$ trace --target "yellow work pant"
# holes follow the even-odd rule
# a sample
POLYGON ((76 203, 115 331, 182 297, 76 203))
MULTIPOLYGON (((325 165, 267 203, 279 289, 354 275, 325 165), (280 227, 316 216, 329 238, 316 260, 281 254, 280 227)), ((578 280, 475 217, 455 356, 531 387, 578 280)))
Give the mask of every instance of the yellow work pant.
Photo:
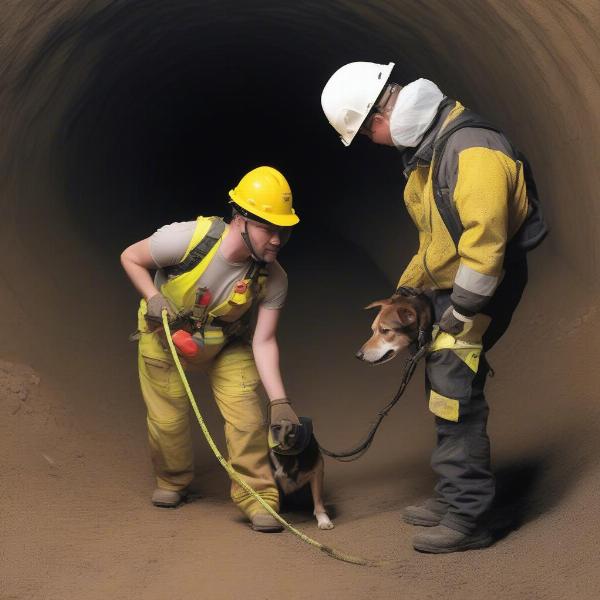
MULTIPOLYGON (((269 461, 266 425, 257 390, 259 379, 251 349, 246 343, 237 342, 226 346, 213 358, 200 368, 208 375, 216 402, 225 421, 225 433, 229 463, 269 505, 278 510, 279 498, 269 461)), ((142 393, 147 407, 147 423, 152 460, 159 488, 175 491, 184 489, 193 479, 193 457, 190 433, 190 404, 180 377, 169 353, 162 348, 155 334, 142 333, 139 347, 139 373, 142 393)), ((264 510, 259 503, 232 480, 231 497, 235 504, 249 517, 264 510)))

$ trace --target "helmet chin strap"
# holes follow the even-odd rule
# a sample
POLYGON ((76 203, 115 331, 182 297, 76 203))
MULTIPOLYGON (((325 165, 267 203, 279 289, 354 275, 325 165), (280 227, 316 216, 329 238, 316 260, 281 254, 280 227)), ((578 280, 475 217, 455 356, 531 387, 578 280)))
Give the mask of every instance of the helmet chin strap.
POLYGON ((241 232, 241 236, 246 246, 250 252, 253 259, 260 263, 265 263, 264 258, 259 255, 255 250, 251 241, 248 231, 248 221, 244 219, 245 226, 244 231, 241 232))

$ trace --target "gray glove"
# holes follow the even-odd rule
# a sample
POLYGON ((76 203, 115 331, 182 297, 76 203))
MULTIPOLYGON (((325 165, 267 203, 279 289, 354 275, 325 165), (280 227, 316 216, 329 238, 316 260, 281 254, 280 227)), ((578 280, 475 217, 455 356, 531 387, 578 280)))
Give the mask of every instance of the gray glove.
POLYGON ((440 319, 439 324, 440 330, 448 333, 454 336, 459 335, 463 330, 466 324, 471 323, 473 319, 458 312, 451 304, 445 311, 440 319))
POLYGON ((288 398, 282 398, 271 401, 269 405, 269 425, 274 441, 280 444, 285 443, 285 437, 293 425, 300 425, 300 421, 291 406, 288 398))
POLYGON ((146 319, 149 325, 154 327, 160 325, 162 322, 162 310, 166 307, 168 315, 168 321, 171 322, 176 317, 176 313, 173 310, 168 300, 160 293, 158 293, 147 300, 147 306, 146 319))

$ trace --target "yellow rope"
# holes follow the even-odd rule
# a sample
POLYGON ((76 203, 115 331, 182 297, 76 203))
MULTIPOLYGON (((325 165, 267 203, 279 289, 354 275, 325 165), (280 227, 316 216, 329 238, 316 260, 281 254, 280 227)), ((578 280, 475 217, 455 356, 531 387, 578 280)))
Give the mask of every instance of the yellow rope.
POLYGON ((350 555, 325 545, 311 538, 294 527, 284 519, 243 479, 223 457, 211 436, 199 410, 171 338, 171 334, 166 309, 163 309, 162 316, 164 329, 171 353, 202 431, 209 445, 220 464, 226 470, 230 477, 238 483, 244 490, 250 494, 279 522, 292 533, 308 544, 317 548, 326 554, 339 560, 353 564, 375 566, 374 562, 363 558, 350 555))

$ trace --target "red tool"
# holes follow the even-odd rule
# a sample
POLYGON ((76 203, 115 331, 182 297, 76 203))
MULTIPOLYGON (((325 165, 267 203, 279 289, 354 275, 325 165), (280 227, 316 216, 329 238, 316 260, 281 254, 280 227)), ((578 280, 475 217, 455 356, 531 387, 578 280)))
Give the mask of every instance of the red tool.
POLYGON ((208 306, 212 299, 212 295, 210 291, 206 288, 201 288, 197 297, 196 304, 200 306, 208 306))
POLYGON ((172 335, 172 339, 174 344, 182 355, 187 358, 193 358, 198 353, 199 347, 193 339, 191 333, 181 329, 176 331, 172 335))
POLYGON ((196 356, 199 350, 203 345, 202 337, 199 332, 203 329, 206 321, 208 308, 212 300, 212 294, 206 287, 197 289, 195 302, 191 312, 188 317, 191 321, 193 325, 194 335, 184 329, 179 329, 172 334, 172 339, 174 344, 181 355, 187 358, 192 358, 196 356))

